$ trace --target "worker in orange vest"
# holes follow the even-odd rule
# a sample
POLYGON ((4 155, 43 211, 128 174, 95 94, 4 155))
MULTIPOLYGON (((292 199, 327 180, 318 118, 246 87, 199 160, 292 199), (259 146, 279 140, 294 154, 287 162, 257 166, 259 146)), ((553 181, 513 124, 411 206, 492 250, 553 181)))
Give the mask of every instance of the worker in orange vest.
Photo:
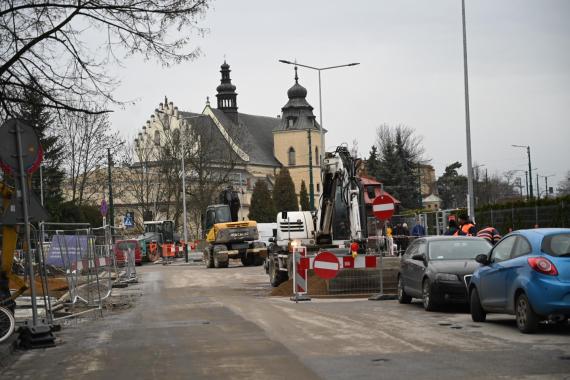
POLYGON ((454 236, 460 236, 458 235, 467 236, 476 236, 477 232, 477 230, 474 223, 470 220, 467 214, 462 214, 458 216, 459 227, 459 231, 455 232, 454 236))

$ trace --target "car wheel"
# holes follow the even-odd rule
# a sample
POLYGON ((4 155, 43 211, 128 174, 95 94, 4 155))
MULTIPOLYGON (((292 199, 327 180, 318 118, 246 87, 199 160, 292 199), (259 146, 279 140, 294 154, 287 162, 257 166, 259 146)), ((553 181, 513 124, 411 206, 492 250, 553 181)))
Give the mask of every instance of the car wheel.
POLYGON ((433 291, 432 293, 431 283, 429 279, 425 279, 423 283, 422 289, 423 305, 425 310, 428 311, 434 311, 436 307, 433 297, 433 291))
POLYGON ((539 318, 537 314, 533 311, 529 301, 527 297, 523 292, 517 298, 516 303, 515 310, 517 326, 522 333, 530 333, 535 332, 538 326, 539 318))
POLYGON ((403 281, 401 276, 398 276, 397 291, 398 302, 401 304, 408 304, 412 301, 412 297, 406 294, 404 288, 403 281))
POLYGON ((472 320, 475 322, 485 322, 486 318, 486 314, 485 310, 481 306, 480 300, 477 289, 473 287, 470 297, 470 309, 472 320))

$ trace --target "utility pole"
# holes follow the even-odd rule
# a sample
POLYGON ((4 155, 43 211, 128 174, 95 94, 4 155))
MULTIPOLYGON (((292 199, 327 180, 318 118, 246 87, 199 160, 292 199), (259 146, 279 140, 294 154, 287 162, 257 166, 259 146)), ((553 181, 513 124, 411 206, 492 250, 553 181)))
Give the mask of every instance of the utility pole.
POLYGON ((530 200, 529 191, 529 184, 528 175, 528 171, 525 171, 525 181, 526 189, 527 201, 530 200))
POLYGON ((539 181, 539 175, 537 172, 536 177, 536 187, 537 199, 540 199, 539 181))
POLYGON ((473 173, 471 149, 470 117, 469 100, 468 72, 467 55, 466 29, 465 12, 465 0, 462 0, 462 16, 463 38, 463 47, 464 69, 464 79, 465 101, 466 129, 467 166, 468 178, 468 210, 469 216, 474 222, 475 220, 473 177, 473 173))
POLYGON ((522 148, 526 148, 528 159, 528 163, 529 169, 528 174, 529 178, 528 182, 530 191, 529 200, 532 200, 534 196, 533 194, 532 173, 531 155, 530 150, 530 146, 518 145, 511 145, 514 147, 522 148))
POLYGON ((114 208, 112 188, 112 171, 111 167, 113 166, 111 155, 111 148, 109 147, 107 148, 108 158, 108 182, 109 204, 109 223, 111 230, 111 242, 114 243, 114 236, 113 232, 114 222, 114 208))

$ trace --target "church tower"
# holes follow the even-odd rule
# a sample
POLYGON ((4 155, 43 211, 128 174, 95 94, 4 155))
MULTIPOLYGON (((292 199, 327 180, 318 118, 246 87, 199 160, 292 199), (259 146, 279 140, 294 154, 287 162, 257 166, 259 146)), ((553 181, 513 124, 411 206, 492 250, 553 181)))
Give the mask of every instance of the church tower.
POLYGON ((315 206, 321 191, 320 155, 325 153, 321 150, 320 137, 320 127, 313 112, 313 107, 306 101, 307 90, 299 84, 299 79, 297 73, 297 69, 295 65, 295 83, 287 92, 289 100, 283 108, 279 126, 273 131, 274 141, 274 154, 278 161, 289 170, 298 196, 302 181, 304 181, 310 196, 311 185, 313 185, 314 198, 315 206))
POLYGON ((225 62, 221 66, 221 82, 217 89, 217 108, 223 111, 234 123, 238 124, 237 99, 236 86, 231 83, 230 72, 230 65, 225 62))

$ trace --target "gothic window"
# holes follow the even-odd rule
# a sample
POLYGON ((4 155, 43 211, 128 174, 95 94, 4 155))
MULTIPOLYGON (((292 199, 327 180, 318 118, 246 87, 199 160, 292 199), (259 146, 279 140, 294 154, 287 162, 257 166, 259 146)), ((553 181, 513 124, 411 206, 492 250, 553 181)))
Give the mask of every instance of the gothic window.
POLYGON ((158 130, 154 132, 154 144, 156 145, 160 145, 160 133, 158 130))
POLYGON ((320 192, 320 185, 318 182, 316 185, 316 191, 319 192, 320 192))
POLYGON ((288 153, 288 164, 289 166, 293 166, 296 165, 295 155, 295 151, 293 147, 290 147, 288 153))

